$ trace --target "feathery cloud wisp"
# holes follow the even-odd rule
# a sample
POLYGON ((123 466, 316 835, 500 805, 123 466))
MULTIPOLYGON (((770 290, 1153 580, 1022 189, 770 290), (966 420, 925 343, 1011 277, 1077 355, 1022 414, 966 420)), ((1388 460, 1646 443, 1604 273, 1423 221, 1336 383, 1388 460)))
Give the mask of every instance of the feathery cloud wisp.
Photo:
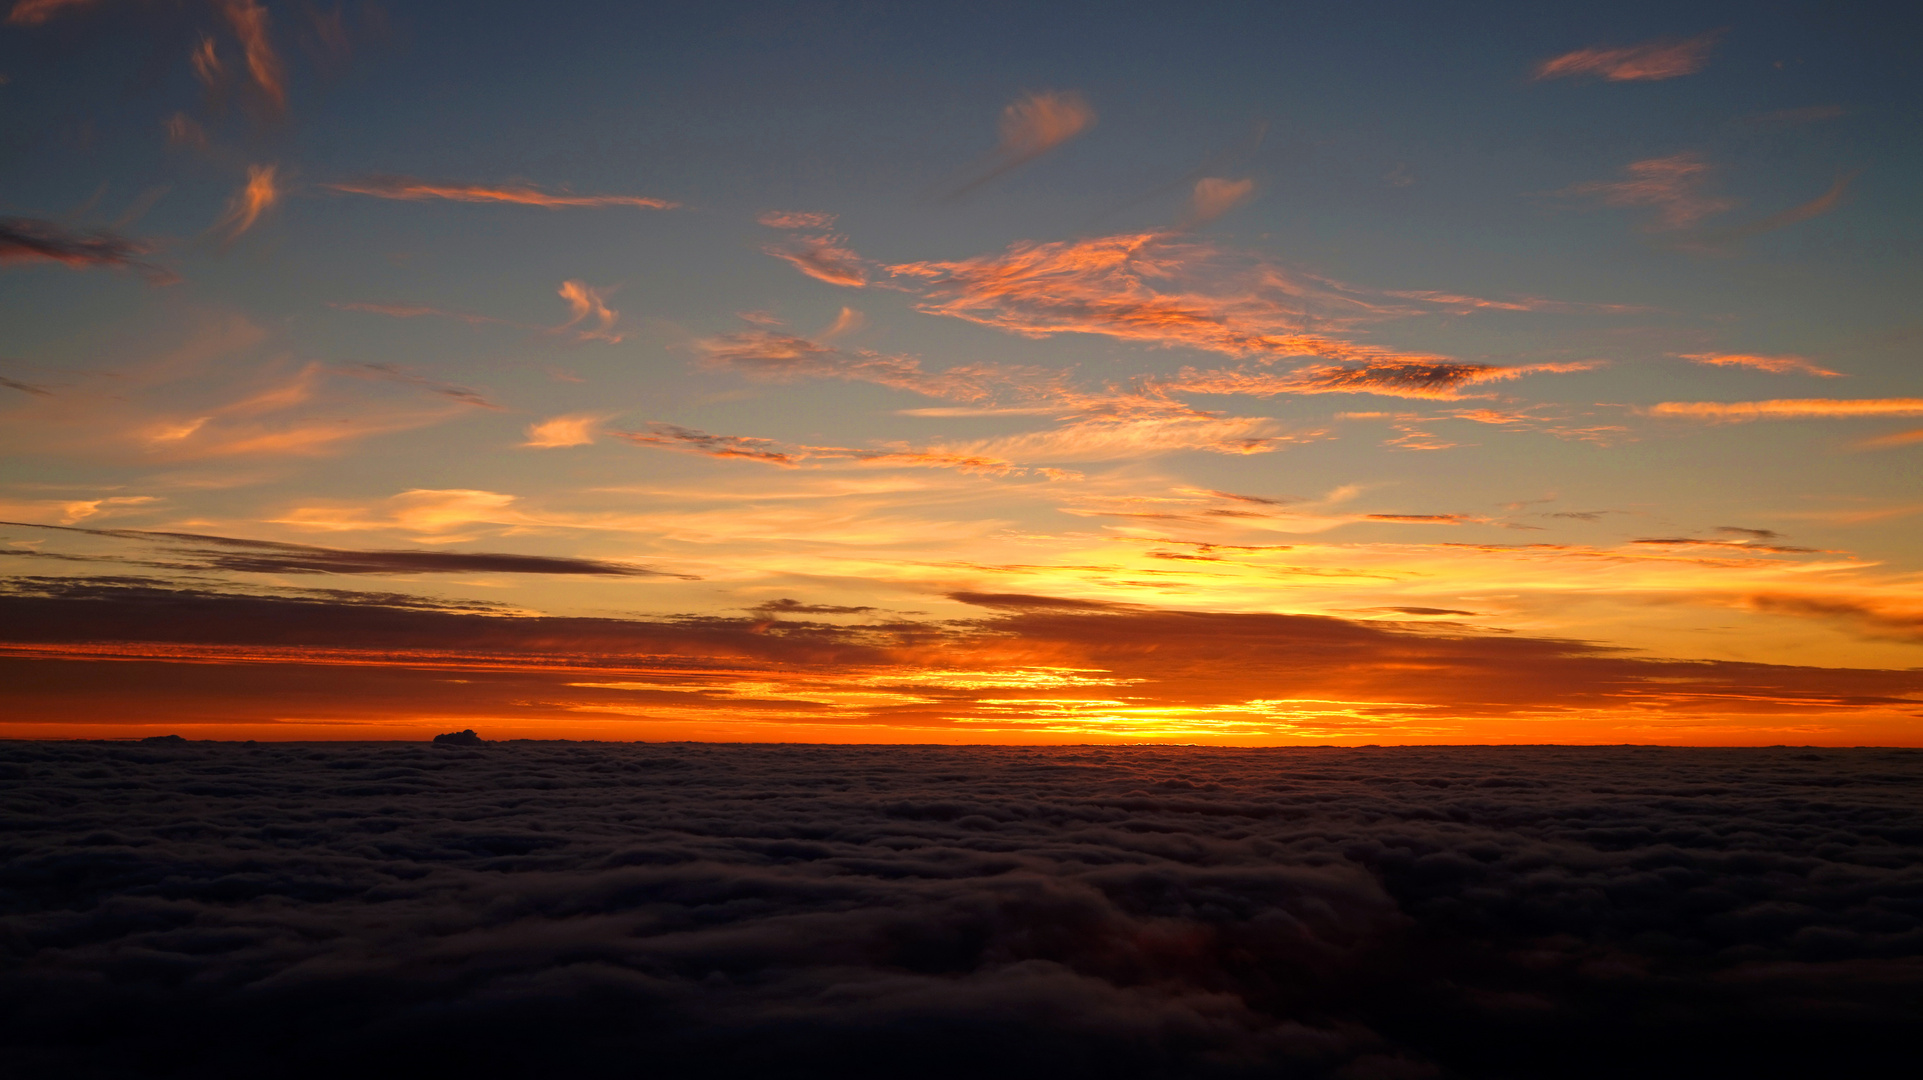
POLYGON ((286 96, 284 67, 268 36, 268 12, 254 0, 222 0, 221 7, 242 49, 249 76, 267 104, 269 114, 277 116, 286 110, 286 96))
POLYGON ((1045 91, 1028 95, 1004 107, 998 126, 999 142, 987 165, 979 174, 962 185, 951 197, 959 197, 1040 156, 1086 131, 1097 120, 1094 111, 1082 95, 1075 92, 1045 91))
POLYGON ((1823 377, 1844 377, 1842 373, 1820 367, 1799 356, 1790 355, 1770 356, 1738 354, 1699 353, 1695 354, 1677 354, 1680 358, 1704 365, 1738 367, 1779 374, 1799 374, 1823 377))
POLYGON ((26 26, 38 26, 67 11, 92 6, 98 0, 18 0, 11 9, 7 21, 9 25, 26 26))
POLYGON ((844 238, 835 236, 797 236, 784 245, 771 245, 762 249, 768 254, 787 261, 809 276, 828 283, 848 287, 861 287, 867 284, 867 274, 863 260, 857 253, 843 246, 844 238))
POLYGON ((569 304, 572 310, 571 319, 555 328, 556 332, 572 331, 581 340, 597 340, 612 344, 621 342, 624 335, 613 332, 612 328, 619 319, 619 313, 606 304, 605 297, 612 290, 592 288, 579 281, 571 280, 564 282, 557 291, 569 304), (573 329, 591 317, 596 324, 591 328, 573 329))
POLYGON ((248 166, 248 181, 229 201, 223 214, 213 227, 215 231, 224 232, 226 241, 232 241, 250 229, 266 211, 278 203, 281 194, 276 182, 277 165, 272 164, 248 166))
POLYGON ((98 267, 132 269, 161 284, 177 280, 170 272, 135 258, 150 251, 149 245, 105 232, 80 234, 48 221, 23 218, 0 218, 0 262, 54 261, 79 269, 98 267))
POLYGON ((589 196, 545 192, 528 184, 492 186, 431 181, 407 176, 381 175, 321 185, 332 190, 394 200, 415 201, 434 199, 473 203, 500 203, 536 206, 549 208, 626 206, 656 209, 679 208, 680 203, 651 197, 603 195, 589 196))
POLYGON ((1197 181, 1191 195, 1189 212, 1183 222, 1183 226, 1192 228, 1213 221, 1253 196, 1255 186, 1253 179, 1229 180, 1220 178, 1206 177, 1197 181))
POLYGON ((773 228, 788 230, 829 230, 839 215, 833 213, 817 212, 796 212, 768 211, 757 216, 758 224, 773 228))
POLYGON ((1625 166, 1626 179, 1615 181, 1594 181, 1577 184, 1563 190, 1562 194, 1598 197, 1606 205, 1620 207, 1648 207, 1657 211, 1657 222, 1648 228, 1670 230, 1687 228, 1705 218, 1731 209, 1736 205, 1734 201, 1704 193, 1701 189, 1713 169, 1698 153, 1685 152, 1666 157, 1641 160, 1625 166))
POLYGON ((1576 76, 1595 76, 1611 81, 1656 81, 1694 74, 1706 66, 1710 49, 1722 32, 1717 31, 1686 39, 1664 38, 1628 47, 1579 49, 1544 61, 1538 65, 1534 77, 1536 81, 1576 76))

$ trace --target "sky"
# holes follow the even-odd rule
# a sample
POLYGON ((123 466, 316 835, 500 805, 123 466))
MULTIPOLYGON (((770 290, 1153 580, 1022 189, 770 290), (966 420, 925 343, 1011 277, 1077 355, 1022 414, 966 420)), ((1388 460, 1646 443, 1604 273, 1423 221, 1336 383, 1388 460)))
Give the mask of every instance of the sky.
POLYGON ((0 24, 0 521, 0 721, 9 737, 406 738, 469 727, 497 737, 856 742, 1923 744, 1923 420, 1918 15, 1902 5, 1136 4, 294 4, 236 0, 14 0, 0 24))

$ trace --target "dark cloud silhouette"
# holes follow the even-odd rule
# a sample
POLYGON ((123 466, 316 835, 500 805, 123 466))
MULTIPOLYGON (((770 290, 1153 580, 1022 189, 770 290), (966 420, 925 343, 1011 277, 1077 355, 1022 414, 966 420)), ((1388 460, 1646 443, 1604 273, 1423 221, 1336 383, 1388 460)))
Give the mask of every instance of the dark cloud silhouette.
POLYGON ((58 262, 74 268, 105 267, 135 270, 157 282, 175 280, 170 272, 136 258, 151 251, 148 245, 107 232, 79 233, 53 222, 24 218, 0 218, 0 263, 44 261, 58 262))
POLYGON ((0 841, 0 1043, 20 1076, 337 1076, 348 1070, 471 1076, 1199 1078, 1903 1076, 1923 972, 1923 752, 1882 750, 1582 748, 1208 749, 564 744, 241 744, 0 743, 8 831, 0 841))
MULTIPOLYGON (((494 553, 393 550, 355 550, 177 532, 134 530, 106 530, 0 521, 0 526, 26 527, 164 544, 176 562, 134 564, 173 569, 210 570, 250 573, 314 573, 360 575, 392 575, 434 573, 505 573, 616 576, 659 576, 692 578, 633 565, 583 558, 494 553)), ((54 553, 65 560, 81 557, 54 553)))

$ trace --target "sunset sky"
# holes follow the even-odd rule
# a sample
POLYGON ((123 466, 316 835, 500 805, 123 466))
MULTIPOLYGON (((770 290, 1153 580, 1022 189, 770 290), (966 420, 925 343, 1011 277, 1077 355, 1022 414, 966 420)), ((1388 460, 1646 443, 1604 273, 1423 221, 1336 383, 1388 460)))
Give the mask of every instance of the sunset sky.
POLYGON ((0 725, 5 737, 411 738, 470 726, 491 737, 871 742, 1923 744, 1923 104, 1916 14, 1902 5, 1514 4, 261 3, 256 0, 11 0, 0 33, 0 725))

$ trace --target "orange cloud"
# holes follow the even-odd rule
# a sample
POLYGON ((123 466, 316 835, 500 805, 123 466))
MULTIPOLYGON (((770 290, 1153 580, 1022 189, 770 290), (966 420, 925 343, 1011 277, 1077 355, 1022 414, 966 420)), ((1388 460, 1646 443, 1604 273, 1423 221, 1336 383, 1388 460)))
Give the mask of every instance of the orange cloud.
POLYGON ((719 458, 750 460, 786 467, 794 467, 797 463, 794 454, 773 449, 777 445, 773 440, 755 437, 715 435, 666 423, 655 423, 645 432, 624 431, 612 433, 635 445, 667 448, 719 458))
POLYGON ((1598 197, 1606 205, 1620 207, 1648 207, 1657 210, 1657 223, 1649 227, 1672 230, 1690 227, 1704 218, 1727 211, 1737 205, 1734 201, 1705 194, 1701 189, 1710 177, 1713 168, 1693 151, 1634 162, 1623 168, 1628 178, 1620 181, 1597 181, 1578 184, 1564 190, 1561 194, 1598 197))
POLYGON ((1601 361, 1588 361, 1506 366, 1453 362, 1430 357, 1403 360, 1386 360, 1352 366, 1318 365, 1283 374, 1265 372, 1184 370, 1178 378, 1155 381, 1156 388, 1172 392, 1261 396, 1288 394, 1361 393, 1385 396, 1439 400, 1459 400, 1463 388, 1475 384, 1516 379, 1530 374, 1581 372, 1601 366, 1601 361))
POLYGON ((190 64, 198 80, 211 90, 215 88, 222 82, 224 75, 224 66, 220 60, 215 41, 211 35, 202 34, 190 55, 190 64))
POLYGON ((1703 365, 1739 367, 1780 374, 1800 374, 1823 377, 1845 377, 1841 373, 1817 366, 1802 357, 1793 355, 1771 356, 1739 354, 1700 353, 1696 354, 1676 354, 1681 358, 1703 365))
POLYGON ((530 425, 526 430, 526 440, 521 446, 533 448, 559 448, 593 444, 597 428, 609 417, 601 414, 570 414, 558 416, 530 425))
POLYGON ((1864 440, 1855 445, 1860 449, 1884 449, 1923 443, 1923 428, 1864 440))
POLYGON ((248 166, 248 182, 230 199, 222 216, 213 226, 213 230, 225 232, 225 240, 231 241, 250 229, 264 213, 280 200, 280 192, 276 184, 276 164, 248 166))
POLYGON ((849 287, 860 287, 868 284, 864 261, 858 254, 843 246, 844 238, 832 236, 794 237, 786 245, 773 245, 763 248, 764 252, 787 261, 806 275, 831 284, 849 287))
POLYGON ((1184 221, 1184 227, 1194 227, 1214 220, 1251 197, 1254 192, 1254 181, 1250 179, 1232 181, 1219 178, 1202 178, 1196 182, 1191 195, 1189 212, 1184 221))
POLYGON ((590 288, 580 281, 568 280, 557 291, 569 304, 572 310, 572 317, 554 330, 558 332, 570 330, 591 317, 596 324, 592 327, 573 331, 580 340, 597 340, 612 344, 621 342, 624 336, 611 330, 619 318, 619 313, 605 304, 605 295, 612 290, 590 288))
POLYGON ((773 228, 789 230, 815 230, 824 231, 830 229, 838 216, 832 213, 767 211, 759 215, 756 220, 760 224, 773 228))
POLYGON ((583 196, 545 192, 528 185, 489 186, 430 181, 406 176, 370 176, 358 180, 327 183, 322 186, 333 190, 395 200, 414 201, 437 199, 473 203, 500 203, 537 206, 549 208, 627 206, 656 209, 678 208, 681 203, 649 197, 631 196, 583 196))
POLYGON ((1788 399, 1727 403, 1705 402, 1663 402, 1647 409, 1649 415, 1707 420, 1717 422, 1742 422, 1767 419, 1842 418, 1923 416, 1923 398, 1900 398, 1896 399, 1788 399))
POLYGON ((93 6, 98 0, 17 0, 10 12, 7 21, 10 25, 25 26, 35 26, 40 25, 57 16, 75 9, 93 6))
POLYGON ((1717 31, 1687 39, 1664 38, 1629 47, 1580 49, 1547 60, 1538 65, 1534 77, 1536 81, 1577 76, 1595 76, 1611 81, 1656 81, 1694 74, 1706 66, 1710 49, 1722 32, 1717 31))
POLYGON ((253 0, 222 0, 222 9, 242 49, 249 76, 267 103, 270 115, 278 115, 286 110, 286 95, 284 68, 268 37, 268 12, 253 0))
POLYGON ((998 123, 999 143, 985 169, 955 192, 953 197, 959 197, 1032 160, 1086 131, 1096 120, 1095 113, 1083 96, 1074 92, 1045 91, 1028 95, 1006 106, 998 123))

